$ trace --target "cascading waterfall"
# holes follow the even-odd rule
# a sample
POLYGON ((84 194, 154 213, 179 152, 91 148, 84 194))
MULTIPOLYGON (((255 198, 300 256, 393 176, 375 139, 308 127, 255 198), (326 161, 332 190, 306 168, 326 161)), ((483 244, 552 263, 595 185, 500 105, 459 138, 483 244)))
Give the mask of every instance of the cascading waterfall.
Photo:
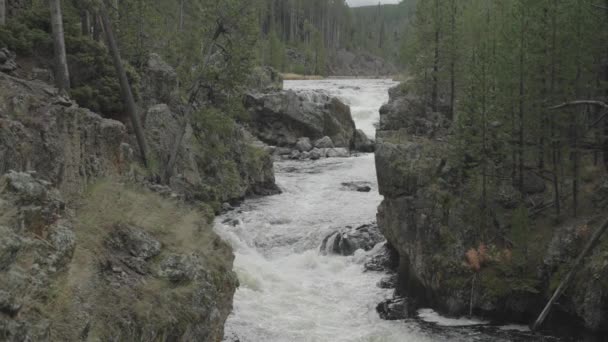
MULTIPOLYGON (((282 161, 275 164, 277 182, 284 192, 280 195, 246 201, 240 208, 217 219, 216 230, 233 246, 236 257, 234 266, 241 283, 234 300, 234 311, 226 325, 226 341, 255 342, 340 341, 425 341, 470 340, 472 335, 480 342, 484 336, 494 341, 502 338, 485 336, 474 330, 439 330, 420 320, 400 321, 382 321, 375 310, 377 303, 392 296, 392 290, 380 289, 375 284, 385 275, 374 272, 363 272, 363 263, 375 250, 368 252, 358 251, 350 257, 320 254, 319 247, 324 237, 340 228, 349 225, 354 227, 375 221, 376 210, 382 198, 378 193, 373 154, 347 158, 324 159, 317 161, 282 161), (364 193, 345 190, 340 184, 353 181, 369 182, 373 191, 364 193)), ((356 124, 370 137, 374 137, 379 107, 388 100, 388 89, 397 83, 387 80, 325 80, 321 81, 296 81, 284 82, 287 89, 307 90, 320 89, 340 98, 350 106, 356 124)), ((423 310, 420 315, 427 321, 454 326, 479 324, 474 320, 443 319, 431 310, 423 310)))

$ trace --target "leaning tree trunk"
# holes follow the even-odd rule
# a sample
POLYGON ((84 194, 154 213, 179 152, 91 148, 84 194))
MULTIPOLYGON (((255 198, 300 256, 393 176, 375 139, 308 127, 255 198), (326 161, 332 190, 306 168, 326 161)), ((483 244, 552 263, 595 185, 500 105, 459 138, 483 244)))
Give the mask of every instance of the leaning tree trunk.
POLYGON ((0 26, 4 26, 6 23, 6 0, 0 0, 0 26))
POLYGON ((140 151, 143 163, 147 168, 147 149, 143 129, 137 114, 135 103, 127 76, 124 68, 113 32, 109 17, 106 9, 107 3, 101 5, 101 18, 109 48, 120 84, 123 101, 127 111, 130 117, 140 151))
POLYGON ((63 92, 67 91, 70 87, 69 73, 68 69, 65 45, 63 24, 61 6, 60 0, 49 0, 50 8, 52 32, 54 44, 55 64, 55 72, 56 86, 63 92))

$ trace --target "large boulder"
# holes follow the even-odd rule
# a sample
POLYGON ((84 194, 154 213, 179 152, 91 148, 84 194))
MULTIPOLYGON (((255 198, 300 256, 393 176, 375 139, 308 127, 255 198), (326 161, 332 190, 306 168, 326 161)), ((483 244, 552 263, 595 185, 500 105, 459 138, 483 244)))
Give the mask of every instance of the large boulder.
POLYGON ((319 139, 317 139, 314 143, 314 147, 319 148, 334 148, 334 144, 331 138, 327 136, 324 137, 319 139))
POLYGON ((305 137, 301 137, 303 138, 299 138, 296 144, 296 148, 301 152, 310 152, 313 148, 313 146, 309 138, 305 137))
POLYGON ((357 129, 354 136, 353 147, 355 151, 364 152, 369 153, 374 152, 375 146, 375 144, 373 140, 369 139, 367 135, 362 130, 358 129, 357 129))
POLYGON ((350 112, 350 108, 338 99, 331 97, 324 93, 315 91, 303 92, 296 92, 289 90, 264 94, 247 94, 245 101, 245 105, 251 116, 251 126, 255 135, 267 144, 281 146, 294 146, 302 136, 315 140, 328 136, 336 146, 350 148, 355 131, 355 125, 350 112))
POLYGON ((400 320, 410 318, 414 316, 416 312, 416 307, 412 303, 410 299, 402 297, 397 297, 395 298, 389 299, 382 302, 377 305, 376 309, 380 317, 385 320, 400 320))
POLYGON ((320 247, 320 251, 324 254, 335 254, 347 256, 354 254, 356 250, 361 249, 368 251, 372 249, 377 244, 383 241, 384 239, 380 233, 376 224, 367 224, 356 228, 346 227, 330 234, 325 237, 320 247))

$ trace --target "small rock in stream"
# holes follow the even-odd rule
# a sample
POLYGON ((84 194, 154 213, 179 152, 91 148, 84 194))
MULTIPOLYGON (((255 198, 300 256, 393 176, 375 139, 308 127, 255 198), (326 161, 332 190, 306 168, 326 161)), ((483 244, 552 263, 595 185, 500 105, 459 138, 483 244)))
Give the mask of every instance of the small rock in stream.
POLYGON ((415 309, 409 298, 397 297, 395 298, 386 300, 382 302, 377 305, 376 309, 382 319, 387 320, 399 320, 409 318, 413 316, 415 312, 415 309))
POLYGON ((342 185, 346 190, 356 191, 359 192, 369 192, 372 190, 369 182, 358 181, 355 181, 351 182, 343 182, 342 185))

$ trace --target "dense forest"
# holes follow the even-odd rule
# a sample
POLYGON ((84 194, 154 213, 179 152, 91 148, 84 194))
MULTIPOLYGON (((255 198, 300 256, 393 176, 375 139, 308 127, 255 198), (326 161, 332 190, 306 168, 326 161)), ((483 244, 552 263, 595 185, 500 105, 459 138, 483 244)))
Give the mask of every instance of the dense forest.
POLYGON ((412 90, 424 98, 432 109, 453 118, 456 126, 454 140, 454 163, 465 164, 468 176, 479 177, 482 208, 487 208, 486 193, 498 191, 494 185, 509 177, 521 190, 526 182, 526 175, 532 173, 551 180, 554 196, 551 206, 556 216, 565 215, 578 216, 586 207, 577 200, 582 189, 581 179, 593 177, 593 173, 608 166, 608 126, 603 118, 606 114, 606 105, 599 101, 608 95, 608 4, 598 5, 597 1, 455 1, 420 1, 406 46, 404 57, 410 77, 412 90))
POLYGON ((304 74, 316 74, 320 75, 331 74, 331 65, 344 62, 340 57, 340 52, 366 53, 381 57, 387 61, 396 64, 400 62, 400 55, 408 23, 414 13, 416 1, 405 1, 397 5, 384 5, 350 8, 344 0, 317 0, 313 1, 295 0, 262 0, 258 10, 260 33, 259 56, 262 63, 272 66, 280 70, 304 74))

